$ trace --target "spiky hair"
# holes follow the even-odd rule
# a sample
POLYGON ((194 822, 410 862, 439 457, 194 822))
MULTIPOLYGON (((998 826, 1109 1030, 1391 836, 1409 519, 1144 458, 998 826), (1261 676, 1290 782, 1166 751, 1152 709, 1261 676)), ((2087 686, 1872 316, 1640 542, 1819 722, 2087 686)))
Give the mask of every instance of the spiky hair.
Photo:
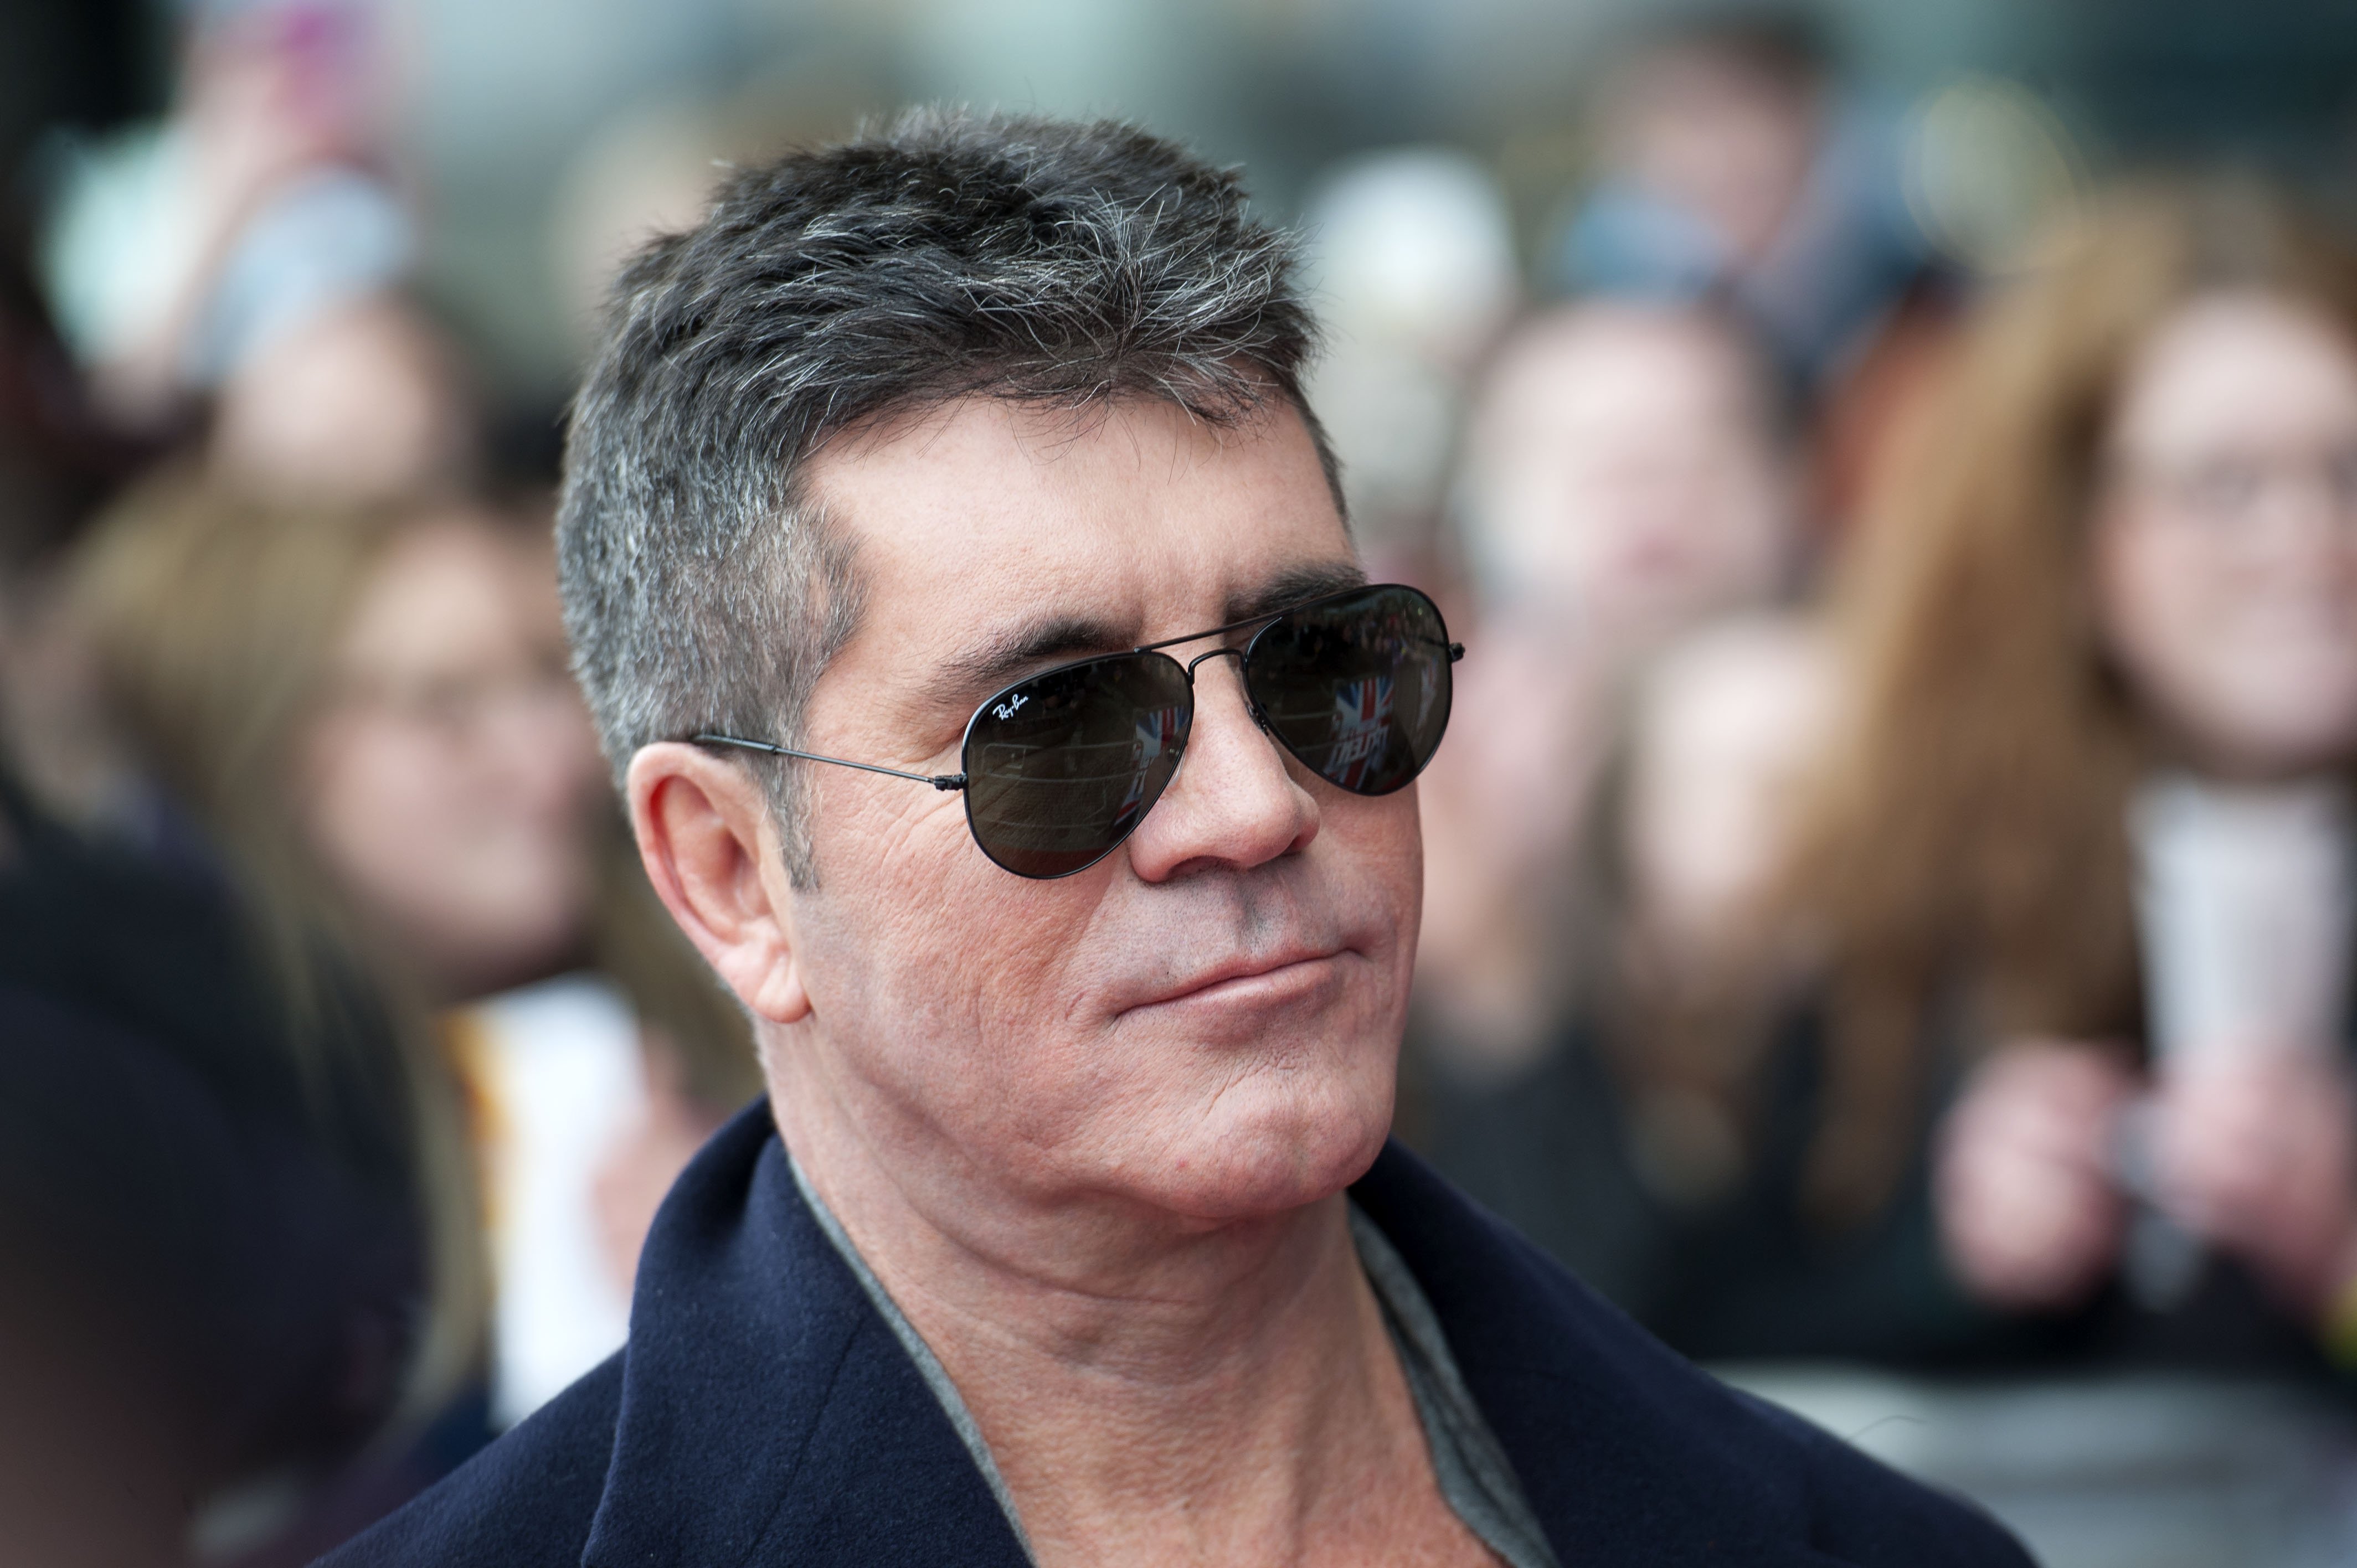
MULTIPOLYGON (((1334 487, 1334 458, 1299 390, 1315 326, 1297 285, 1293 241, 1250 216, 1240 179, 1134 127, 923 109, 842 145, 795 154, 726 179, 700 225, 651 242, 619 274, 602 346, 573 408, 558 526, 561 582, 576 669, 618 778, 640 746, 712 729, 797 740, 811 684, 857 627, 862 590, 853 554, 810 503, 801 478, 809 457, 834 434, 900 411, 979 395, 1083 413, 1125 397, 1164 399, 1211 423, 1233 422, 1280 398, 1300 409, 1334 487)), ((771 787, 796 878, 811 875, 791 767, 774 769, 771 787)))

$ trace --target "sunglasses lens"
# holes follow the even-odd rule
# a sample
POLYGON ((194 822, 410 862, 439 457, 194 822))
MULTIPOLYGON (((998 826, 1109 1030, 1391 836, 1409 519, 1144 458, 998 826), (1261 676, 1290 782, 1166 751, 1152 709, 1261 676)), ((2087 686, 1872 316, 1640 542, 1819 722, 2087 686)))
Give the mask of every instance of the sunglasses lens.
POLYGON ((1192 719, 1191 691, 1182 666, 1157 653, 1112 657, 1057 671, 1008 688, 984 704, 968 731, 963 757, 969 822, 977 843, 996 864, 1020 875, 1049 879, 1083 870, 1117 846, 1153 806, 1175 774, 1192 719))
POLYGON ((1264 630, 1252 643, 1244 678, 1273 734, 1308 768, 1345 790, 1366 796, 1383 796, 1405 787, 1430 762, 1447 725, 1453 693, 1446 626, 1437 607, 1422 593, 1399 585, 1370 587, 1290 613, 1264 630))

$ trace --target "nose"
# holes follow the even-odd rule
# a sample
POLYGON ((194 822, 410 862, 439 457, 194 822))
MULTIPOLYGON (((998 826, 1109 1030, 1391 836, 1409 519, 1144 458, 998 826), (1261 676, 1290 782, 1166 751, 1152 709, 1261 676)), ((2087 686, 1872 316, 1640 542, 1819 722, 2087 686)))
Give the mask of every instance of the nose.
POLYGON ((1306 848, 1319 830, 1318 801, 1295 777, 1276 742, 1262 732, 1253 714, 1232 649, 1200 656, 1189 664, 1196 689, 1195 714, 1183 760, 1176 776, 1125 846, 1134 869, 1144 881, 1161 882, 1211 868, 1248 869, 1306 848))

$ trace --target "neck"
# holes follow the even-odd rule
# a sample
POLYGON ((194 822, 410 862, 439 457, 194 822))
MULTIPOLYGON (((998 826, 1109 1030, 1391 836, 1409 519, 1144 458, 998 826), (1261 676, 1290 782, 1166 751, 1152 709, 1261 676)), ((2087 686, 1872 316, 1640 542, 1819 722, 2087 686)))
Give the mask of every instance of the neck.
POLYGON ((912 1173, 905 1143, 888 1158, 813 1085, 783 1086, 772 1101, 785 1143, 890 1295, 940 1360, 975 1419, 1041 1562, 1311 1561, 1368 1484, 1432 1487, 1420 1426, 1351 1236, 1343 1194, 1274 1216, 1215 1223, 1066 1194, 1047 1200, 993 1185, 985 1172, 912 1173))

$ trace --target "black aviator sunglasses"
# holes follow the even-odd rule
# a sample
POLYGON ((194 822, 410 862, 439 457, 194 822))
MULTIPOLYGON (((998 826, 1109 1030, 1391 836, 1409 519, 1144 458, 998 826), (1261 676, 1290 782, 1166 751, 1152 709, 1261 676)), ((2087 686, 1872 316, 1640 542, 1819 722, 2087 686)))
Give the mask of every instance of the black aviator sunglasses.
POLYGON ((928 775, 796 750, 763 741, 706 733, 693 741, 867 770, 963 792, 970 831, 986 857, 1011 873, 1036 880, 1060 877, 1089 868, 1122 843, 1154 806, 1176 773, 1192 725, 1194 670, 1211 658, 1236 657, 1253 718, 1310 772, 1351 793, 1376 798, 1404 788, 1430 762, 1448 723, 1452 699, 1452 664, 1463 655, 1430 598, 1413 587, 1387 585, 1354 588, 1227 626, 1051 668, 999 690, 977 707, 964 729, 959 774, 928 775), (1259 627, 1244 647, 1214 649, 1183 663, 1162 650, 1259 627))

